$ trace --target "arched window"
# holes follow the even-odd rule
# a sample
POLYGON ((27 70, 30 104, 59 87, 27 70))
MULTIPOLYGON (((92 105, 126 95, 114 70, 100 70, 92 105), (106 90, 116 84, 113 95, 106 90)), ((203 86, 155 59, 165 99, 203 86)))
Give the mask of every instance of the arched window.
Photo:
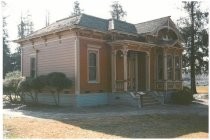
POLYGON ((167 57, 167 78, 168 80, 172 80, 173 76, 173 62, 172 64, 173 60, 172 62, 172 57, 173 56, 169 55, 167 57))
POLYGON ((158 63, 157 61, 158 74, 157 77, 158 75, 158 80, 163 80, 163 55, 158 55, 158 61, 157 59, 158 63))

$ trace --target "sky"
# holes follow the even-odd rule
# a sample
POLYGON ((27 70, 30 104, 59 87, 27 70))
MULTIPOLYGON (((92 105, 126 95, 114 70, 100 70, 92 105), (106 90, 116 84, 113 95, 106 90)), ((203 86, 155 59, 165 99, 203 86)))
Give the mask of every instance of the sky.
MULTIPOLYGON (((3 0, 7 3, 7 7, 2 14, 8 16, 7 20, 8 26, 9 40, 13 40, 17 39, 17 26, 20 22, 21 12, 23 16, 28 10, 31 13, 35 31, 36 30, 45 27, 45 17, 48 10, 50 14, 50 24, 58 20, 69 16, 73 10, 73 4, 75 0, 3 0)), ((123 19, 127 22, 136 24, 145 21, 167 16, 171 16, 172 20, 176 23, 177 19, 185 15, 181 9, 181 5, 182 5, 180 0, 118 0, 119 2, 127 13, 127 16, 123 19)), ((80 4, 80 8, 84 10, 82 11, 86 14, 102 18, 107 19, 111 18, 110 12, 111 8, 110 5, 116 0, 78 0, 80 4)), ((204 1, 202 8, 207 9, 209 5, 209 1, 204 1)), ((10 43, 11 48, 11 52, 15 52, 14 51, 17 45, 14 43, 10 43)))

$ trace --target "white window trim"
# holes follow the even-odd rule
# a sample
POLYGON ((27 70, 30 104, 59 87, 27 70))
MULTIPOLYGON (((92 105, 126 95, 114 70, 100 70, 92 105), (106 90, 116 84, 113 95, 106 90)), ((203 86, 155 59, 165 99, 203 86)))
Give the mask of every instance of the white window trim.
POLYGON ((88 83, 92 83, 97 84, 95 83, 100 83, 100 68, 99 64, 100 60, 99 58, 100 54, 99 49, 101 47, 95 48, 89 48, 88 46, 87 53, 87 77, 88 83), (96 53, 96 80, 89 80, 89 51, 95 51, 96 53))

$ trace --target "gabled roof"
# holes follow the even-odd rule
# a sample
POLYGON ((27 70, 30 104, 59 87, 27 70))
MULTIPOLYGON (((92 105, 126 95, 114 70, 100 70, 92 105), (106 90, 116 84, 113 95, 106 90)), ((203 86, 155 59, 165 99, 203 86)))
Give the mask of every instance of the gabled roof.
POLYGON ((170 18, 170 16, 165 17, 161 18, 160 18, 144 22, 136 24, 135 25, 136 29, 138 34, 144 34, 153 32, 155 30, 160 26, 165 24, 170 18))

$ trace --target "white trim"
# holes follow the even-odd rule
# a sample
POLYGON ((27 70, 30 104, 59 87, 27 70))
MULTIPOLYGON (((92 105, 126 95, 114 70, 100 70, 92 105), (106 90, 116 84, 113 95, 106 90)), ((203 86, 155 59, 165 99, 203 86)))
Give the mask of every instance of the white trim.
POLYGON ((127 91, 128 80, 127 82, 128 79, 127 76, 128 76, 127 67, 127 54, 128 50, 127 49, 126 50, 127 46, 123 46, 124 50, 123 51, 123 59, 124 73, 124 91, 127 91))
MULTIPOLYGON (((99 60, 100 53, 99 48, 101 47, 96 48, 98 49, 89 47, 87 49, 87 79, 88 83, 100 83, 100 64, 99 66, 100 58, 99 60), (91 50, 93 54, 94 52, 96 55, 96 80, 91 80, 93 81, 89 80, 89 53, 91 50)), ((87 46, 91 46, 93 45, 89 45, 87 46)))
POLYGON ((112 92, 115 92, 116 90, 116 50, 113 50, 112 53, 111 58, 112 56, 111 60, 112 68, 111 66, 112 76, 112 92))
POLYGON ((138 90, 138 83, 139 79, 138 74, 138 54, 136 52, 135 57, 135 82, 136 86, 135 84, 136 90, 137 92, 138 90))
POLYGON ((80 50, 79 39, 76 35, 75 40, 75 94, 79 95, 80 93, 80 50))
POLYGON ((146 85, 148 86, 146 87, 147 89, 145 90, 150 91, 150 53, 147 53, 146 56, 146 66, 147 64, 146 68, 147 78, 146 77, 147 81, 146 79, 147 83, 146 85))
POLYGON ((23 76, 23 49, 24 48, 20 47, 21 51, 21 76, 23 76))

